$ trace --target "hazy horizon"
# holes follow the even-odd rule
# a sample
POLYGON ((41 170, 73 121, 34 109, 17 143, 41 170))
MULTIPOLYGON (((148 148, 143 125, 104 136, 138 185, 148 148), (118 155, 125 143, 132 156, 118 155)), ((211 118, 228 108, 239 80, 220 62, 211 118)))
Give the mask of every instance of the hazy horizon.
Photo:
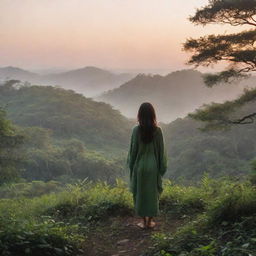
MULTIPOLYGON (((1 66, 0 65, 0 69, 5 68, 19 68, 23 70, 38 74, 40 75, 55 74, 63 73, 71 71, 79 70, 85 68, 91 67, 100 69, 111 72, 112 73, 119 74, 126 73, 136 75, 140 74, 151 75, 158 75, 165 76, 172 73, 177 71, 188 70, 196 70, 202 72, 202 73, 213 70, 213 68, 206 68, 202 67, 196 68, 187 65, 179 69, 165 68, 111 68, 98 66, 86 65, 77 67, 69 68, 54 67, 38 68, 28 68, 20 66, 15 65, 3 66, 5 65, 1 66)), ((215 70, 218 70, 222 67, 218 66, 220 67, 215 68, 215 70)))
POLYGON ((2 38, 0 45, 1 57, 0 66, 14 66, 31 70, 43 70, 52 69, 63 70, 74 69, 86 66, 96 66, 104 69, 113 70, 168 70, 173 71, 191 67, 184 64, 190 55, 182 51, 182 45, 188 37, 196 37, 211 33, 224 33, 227 29, 229 32, 240 29, 228 26, 195 26, 189 22, 188 17, 194 14, 196 9, 207 4, 207 0, 174 1, 160 0, 143 0, 139 2, 134 0, 76 0, 72 1, 64 0, 51 0, 38 1, 26 0, 22 1, 16 0, 3 0, 0 4, 2 12, 0 26, 2 38))

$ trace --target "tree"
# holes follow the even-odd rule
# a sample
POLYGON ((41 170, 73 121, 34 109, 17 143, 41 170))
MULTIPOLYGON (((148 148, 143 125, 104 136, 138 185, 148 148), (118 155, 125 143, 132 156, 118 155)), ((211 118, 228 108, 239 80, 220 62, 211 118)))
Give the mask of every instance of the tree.
MULTIPOLYGON (((202 8, 197 10, 194 16, 190 16, 189 20, 196 25, 219 24, 228 24, 232 26, 246 26, 251 28, 238 33, 219 35, 209 35, 201 37, 197 39, 189 38, 184 44, 184 50, 194 53, 187 63, 197 66, 207 66, 225 61, 228 64, 226 69, 221 72, 214 74, 206 74, 204 77, 205 84, 210 87, 219 84, 223 82, 230 83, 234 81, 234 79, 246 77, 256 70, 256 50, 255 46, 256 34, 256 0, 209 0, 208 5, 202 8)), ((216 105, 212 105, 208 106, 204 113, 200 110, 191 116, 195 118, 220 124, 224 125, 250 123, 256 115, 256 113, 250 113, 234 120, 229 119, 228 114, 235 110, 243 100, 243 104, 248 101, 244 100, 250 94, 250 100, 256 99, 256 93, 251 90, 247 90, 241 98, 233 102, 226 102, 225 105, 217 105, 218 110, 226 110, 224 116, 223 112, 220 119, 216 114, 216 105), (228 104, 229 110, 225 109, 228 104), (201 119, 202 115, 205 118, 201 119)))
POLYGON ((5 111, 0 108, 0 183, 8 182, 14 180, 20 176, 20 165, 22 158, 21 154, 17 150, 23 142, 24 136, 17 134, 17 132, 11 123, 11 122, 6 119, 5 111))

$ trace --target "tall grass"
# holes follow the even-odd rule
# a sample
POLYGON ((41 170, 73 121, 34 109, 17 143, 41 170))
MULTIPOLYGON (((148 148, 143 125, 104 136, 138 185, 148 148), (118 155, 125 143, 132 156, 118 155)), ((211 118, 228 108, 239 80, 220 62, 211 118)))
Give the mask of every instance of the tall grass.
POLYGON ((69 184, 61 192, 55 193, 50 193, 37 197, 29 198, 24 196, 10 199, 5 198, 0 200, 0 255, 76 255, 79 251, 80 244, 86 237, 86 225, 91 222, 101 220, 112 215, 127 214, 132 214, 132 198, 128 191, 127 186, 122 180, 116 179, 116 186, 111 186, 104 182, 96 182, 82 181, 75 184, 69 184))
MULTIPOLYGON (((66 185, 56 192, 44 190, 44 184, 28 185, 30 192, 35 185, 41 187, 40 196, 33 197, 29 192, 27 197, 18 191, 19 185, 15 185, 15 192, 19 196, 12 198, 4 198, 0 200, 0 255, 76 255, 79 251, 80 246, 89 234, 90 229, 99 222, 103 222, 112 216, 133 216, 133 204, 132 195, 129 191, 127 182, 121 179, 116 179, 116 184, 112 185, 102 181, 93 182, 86 180, 66 185)), ((231 180, 226 177, 211 179, 206 174, 196 186, 184 186, 176 184, 167 179, 163 179, 163 192, 160 198, 160 212, 170 215, 174 214, 178 217, 189 217, 190 222, 181 228, 174 234, 165 234, 157 233, 153 236, 155 247, 151 255, 206 255, 210 256, 221 255, 243 255, 239 249, 240 247, 254 255, 256 246, 252 239, 256 237, 256 194, 255 187, 248 179, 242 182, 231 180)), ((22 184, 20 188, 23 192, 26 185, 22 184)))
POLYGON ((179 255, 194 256, 229 256, 234 255, 239 256, 256 255, 256 188, 247 178, 243 181, 232 181, 225 177, 217 179, 211 179, 206 175, 198 186, 188 187, 184 187, 172 184, 168 182, 163 196, 165 207, 170 211, 175 211, 179 213, 194 213, 192 221, 182 227, 174 234, 163 234, 155 233, 152 237, 156 246, 149 255, 156 256, 164 255, 169 256, 179 255))

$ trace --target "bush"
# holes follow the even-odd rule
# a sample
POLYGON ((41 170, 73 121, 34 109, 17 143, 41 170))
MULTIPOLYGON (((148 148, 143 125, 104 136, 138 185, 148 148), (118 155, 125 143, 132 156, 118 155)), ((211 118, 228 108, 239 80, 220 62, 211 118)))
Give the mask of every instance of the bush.
MULTIPOLYGON (((103 221, 110 216, 132 214, 132 199, 131 195, 128 191, 128 187, 126 183, 117 179, 115 185, 111 186, 104 182, 99 182, 93 183, 86 180, 67 185, 61 192, 55 193, 45 194, 39 197, 27 198, 23 196, 11 199, 0 199, 0 225, 1 229, 0 236, 0 254, 3 255, 57 255, 77 255, 82 241, 88 234, 89 227, 86 224, 94 223, 94 221, 103 221)), ((20 190, 25 191, 28 187, 30 192, 35 186, 40 189, 45 187, 45 183, 35 182, 31 188, 31 183, 18 186, 20 190)))
POLYGON ((84 222, 99 221, 106 220, 109 216, 126 215, 132 215, 132 202, 131 195, 128 191, 126 183, 119 179, 116 179, 116 185, 110 186, 105 182, 101 182, 91 183, 85 191, 82 184, 69 185, 69 195, 66 199, 61 201, 52 207, 48 209, 44 214, 53 216, 59 220, 72 220, 77 219, 84 222), (73 195, 73 200, 71 200, 71 195, 73 195))
POLYGON ((188 187, 172 184, 170 180, 164 180, 164 190, 160 198, 160 207, 163 211, 167 213, 182 214, 187 214, 191 215, 195 213, 199 213, 205 210, 207 201, 207 195, 203 189, 199 187, 192 186, 188 186, 188 187))
POLYGON ((254 187, 250 186, 249 182, 242 184, 234 184, 232 188, 227 193, 223 194, 212 203, 208 210, 208 214, 210 223, 215 224, 220 223, 223 221, 238 221, 244 216, 248 216, 252 215, 256 213, 256 191, 254 187))
POLYGON ((7 222, 6 219, 0 219, 1 226, 2 232, 0 232, 0 255, 14 255, 18 256, 27 255, 36 255, 40 256, 51 255, 55 256, 60 255, 76 255, 79 251, 79 243, 83 239, 74 233, 77 228, 76 226, 70 226, 64 223, 56 222, 50 218, 46 218, 43 222, 39 223, 27 221, 23 220, 18 222, 14 219, 9 219, 7 222))
POLYGON ((62 190, 63 190, 62 185, 62 184, 56 181, 50 181, 46 182, 42 181, 34 181, 30 182, 25 182, 6 184, 0 187, 0 198, 10 198, 27 197, 31 197, 29 198, 41 196, 45 194, 48 194, 54 192, 58 192, 62 190))
POLYGON ((154 243, 154 249, 143 256, 153 256, 172 256, 176 255, 183 256, 227 256, 234 255, 239 256, 256 255, 256 192, 256 188, 247 179, 243 182, 233 181, 223 177, 222 179, 210 179, 206 175, 198 186, 190 187, 184 187, 175 185, 167 184, 167 188, 165 191, 164 198, 170 211, 181 212, 186 211, 198 209, 192 202, 200 202, 200 198, 204 203, 201 212, 199 211, 194 215, 192 220, 179 229, 176 233, 157 233, 152 236, 154 243))

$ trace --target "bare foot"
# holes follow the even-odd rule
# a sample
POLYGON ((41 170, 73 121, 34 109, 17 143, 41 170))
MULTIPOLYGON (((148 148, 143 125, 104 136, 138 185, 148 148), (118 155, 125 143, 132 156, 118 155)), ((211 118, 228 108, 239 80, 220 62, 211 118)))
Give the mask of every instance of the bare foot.
POLYGON ((137 222, 137 226, 143 229, 147 227, 146 226, 143 222, 139 222, 138 224, 137 222))
POLYGON ((155 222, 151 220, 148 224, 147 226, 151 228, 155 227, 156 225, 156 223, 155 222))

